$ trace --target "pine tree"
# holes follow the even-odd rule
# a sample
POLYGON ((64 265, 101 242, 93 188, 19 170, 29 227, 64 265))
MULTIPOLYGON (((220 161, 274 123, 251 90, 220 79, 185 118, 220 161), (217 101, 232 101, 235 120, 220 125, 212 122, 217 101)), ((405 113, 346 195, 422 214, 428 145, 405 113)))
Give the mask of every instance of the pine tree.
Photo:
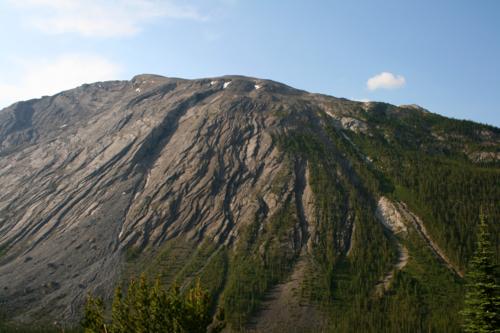
POLYGON ((124 305, 127 309, 127 327, 130 332, 134 332, 137 331, 138 320, 137 309, 137 304, 136 300, 138 291, 138 284, 135 279, 131 279, 127 291, 126 295, 124 299, 124 305))
POLYGON ((117 286, 115 290, 112 307, 112 320, 111 333, 126 333, 130 331, 129 327, 128 322, 129 313, 127 304, 124 299, 122 291, 121 286, 117 286))
POLYGON ((162 288, 161 283, 158 277, 150 291, 150 313, 151 317, 150 319, 151 323, 150 328, 155 332, 165 331, 174 333, 180 331, 174 327, 173 317, 174 317, 170 301, 168 296, 164 289, 162 288))
POLYGON ((470 268, 466 276, 467 286, 467 291, 465 297, 465 308, 461 313, 464 319, 463 325, 465 332, 500 332, 500 287, 497 278, 496 266, 492 262, 493 255, 489 238, 488 227, 483 216, 481 214, 476 253, 472 259, 470 264, 470 268))
POLYGON ((172 326, 172 332, 183 332, 183 324, 185 320, 185 302, 181 296, 179 287, 175 283, 170 289, 168 293, 167 301, 167 305, 168 311, 167 313, 168 319, 172 326))
POLYGON ((146 278, 145 274, 142 274, 140 278, 137 291, 135 297, 136 321, 136 328, 135 332, 140 333, 147 333, 151 331, 150 328, 151 321, 150 320, 150 287, 146 278))
POLYGON ((84 310, 84 317, 81 323, 85 333, 99 333, 106 332, 106 328, 104 318, 104 308, 103 301, 99 298, 95 298, 89 295, 86 302, 84 310))
POLYGON ((82 325, 86 333, 126 333, 130 332, 139 333, 154 333, 158 332, 181 333, 198 333, 210 331, 214 333, 219 332, 225 327, 223 311, 216 316, 216 322, 210 327, 213 320, 210 309, 210 297, 202 288, 198 280, 194 287, 188 290, 185 297, 180 293, 179 288, 174 285, 168 292, 163 289, 158 278, 154 284, 149 282, 145 275, 142 275, 139 281, 131 280, 125 297, 119 285, 115 290, 112 306, 111 320, 108 332, 104 318, 104 306, 101 299, 89 297, 85 306, 85 311, 82 325))
POLYGON ((194 287, 188 291, 185 303, 185 327, 188 332, 199 333, 203 333, 207 332, 207 327, 212 323, 212 317, 210 314, 210 300, 207 293, 202 288, 198 278, 194 287))

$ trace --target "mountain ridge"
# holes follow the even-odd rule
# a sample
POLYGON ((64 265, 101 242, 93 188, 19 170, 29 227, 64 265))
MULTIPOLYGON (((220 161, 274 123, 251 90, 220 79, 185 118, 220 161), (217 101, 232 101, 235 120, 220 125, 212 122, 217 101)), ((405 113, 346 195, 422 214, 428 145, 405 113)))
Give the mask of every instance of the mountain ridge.
MULTIPOLYGON (((485 206, 493 218, 499 215, 494 203, 498 174, 500 130, 495 127, 448 119, 419 108, 375 102, 358 102, 302 91, 273 81, 239 76, 189 80, 144 74, 127 81, 111 81, 89 84, 49 97, 17 103, 0 112, 0 184, 4 190, 0 197, 0 299, 7 313, 16 313, 15 321, 40 321, 46 316, 73 322, 79 318, 81 305, 88 291, 110 298, 114 284, 142 270, 163 276, 162 281, 167 285, 175 281, 188 285, 195 275, 203 278, 217 303, 222 303, 229 311, 229 321, 234 329, 245 327, 249 321, 264 331, 269 327, 254 321, 265 294, 292 274, 298 262, 307 262, 295 297, 310 307, 298 308, 322 318, 349 293, 367 302, 378 284, 397 260, 398 242, 409 251, 410 261, 392 274, 382 295, 381 307, 392 298, 389 292, 403 287, 402 276, 430 288, 416 268, 435 267, 442 278, 449 281, 459 301, 460 280, 434 257, 431 249, 417 249, 423 241, 417 232, 409 232, 407 239, 394 236, 376 217, 377 202, 384 195, 395 202, 404 201, 423 221, 443 253, 452 251, 449 259, 462 270, 470 254, 476 222, 466 222, 462 215, 472 219, 479 206, 485 206), (444 208, 434 207, 421 177, 429 172, 429 165, 435 165, 441 179, 463 167, 474 181, 485 186, 481 195, 459 211, 460 219, 455 226, 443 213, 452 203, 439 191, 434 194, 444 208), (363 277, 366 286, 339 288, 341 284, 356 286, 356 276, 363 277), (459 241, 445 236, 450 225, 459 241)), ((418 317, 430 325, 442 325, 433 317, 418 317)), ((465 180, 457 178, 457 186, 463 186, 465 180)), ((342 331, 341 319, 335 326, 342 331)))

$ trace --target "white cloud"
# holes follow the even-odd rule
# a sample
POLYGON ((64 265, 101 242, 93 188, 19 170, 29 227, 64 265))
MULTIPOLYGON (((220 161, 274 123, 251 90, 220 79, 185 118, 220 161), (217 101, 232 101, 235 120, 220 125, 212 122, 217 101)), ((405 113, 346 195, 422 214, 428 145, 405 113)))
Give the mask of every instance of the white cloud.
POLYGON ((201 21, 206 19, 195 6, 180 5, 170 0, 41 0, 7 0, 13 5, 24 11, 23 15, 30 25, 47 34, 75 33, 87 37, 123 37, 132 36, 140 32, 145 24, 153 20, 160 18, 187 19, 201 21))
POLYGON ((383 72, 372 77, 367 80, 367 88, 372 91, 379 89, 395 89, 403 87, 406 83, 406 79, 401 75, 395 75, 389 72, 383 72))
POLYGON ((116 79, 121 71, 120 66, 100 56, 93 55, 71 54, 67 54, 58 57, 52 61, 44 60, 25 60, 19 62, 21 68, 15 72, 20 73, 15 80, 5 80, 0 79, 0 107, 4 107, 17 101, 40 97, 44 95, 51 95, 80 85, 84 83, 116 79))

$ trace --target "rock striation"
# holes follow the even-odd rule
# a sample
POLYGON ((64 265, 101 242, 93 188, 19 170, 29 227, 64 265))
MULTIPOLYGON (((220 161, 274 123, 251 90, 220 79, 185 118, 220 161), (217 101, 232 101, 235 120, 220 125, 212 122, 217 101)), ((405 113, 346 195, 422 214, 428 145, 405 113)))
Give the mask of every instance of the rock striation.
MULTIPOLYGON (((432 115, 418 107, 397 107, 375 102, 365 103, 305 92, 273 81, 239 76, 187 80, 144 74, 127 81, 112 81, 89 84, 48 97, 17 103, 0 111, 0 298, 3 310, 15 321, 34 321, 46 318, 76 322, 87 293, 95 293, 109 297, 115 284, 126 273, 127 257, 132 250, 138 253, 154 253, 170 241, 182 238, 197 249, 208 242, 215 248, 231 251, 263 239, 253 255, 263 262, 275 251, 290 260, 289 280, 281 278, 281 285, 275 282, 261 320, 254 320, 254 328, 270 328, 270 318, 277 315, 291 327, 290 312, 305 325, 315 309, 300 298, 300 289, 306 280, 312 256, 326 265, 341 257, 355 255, 363 245, 356 237, 370 218, 377 216, 393 237, 404 237, 411 225, 400 221, 409 219, 432 247, 437 256, 458 274, 445 255, 432 241, 421 220, 412 216, 408 209, 374 193, 364 182, 374 171, 377 155, 368 157, 353 136, 372 137, 388 117, 413 118, 432 115), (315 139, 298 148, 283 139, 306 129, 315 139), (324 147, 324 165, 336 166, 318 168, 315 148, 324 147), (277 216, 286 216, 283 223, 274 225, 277 216)), ((399 260, 395 268, 401 270, 407 263, 408 251, 398 242, 399 260)), ((498 131, 492 131, 484 140, 498 143, 498 131)), ((390 144, 392 132, 386 130, 379 135, 390 144)), ((432 149, 439 151, 446 142, 438 139, 432 149)))

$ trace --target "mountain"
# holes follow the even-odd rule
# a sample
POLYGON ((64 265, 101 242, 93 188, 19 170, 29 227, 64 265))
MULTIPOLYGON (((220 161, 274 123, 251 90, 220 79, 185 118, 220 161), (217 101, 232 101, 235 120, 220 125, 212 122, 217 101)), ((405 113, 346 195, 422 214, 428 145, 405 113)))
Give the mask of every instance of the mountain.
POLYGON ((237 76, 188 80, 141 74, 128 81, 98 82, 40 99, 16 103, 0 112, 0 309, 11 321, 33 323, 60 321, 68 324, 77 323, 86 294, 91 293, 109 299, 116 284, 142 272, 161 277, 162 283, 190 286, 197 277, 213 296, 213 305, 224 306, 230 328, 266 331, 316 331, 329 328, 338 331, 459 331, 458 313, 463 301, 463 273, 474 250, 480 210, 486 215, 494 238, 496 261, 500 262, 500 185, 500 128, 445 118, 414 105, 401 106, 372 102, 357 102, 298 90, 273 81, 237 76))

